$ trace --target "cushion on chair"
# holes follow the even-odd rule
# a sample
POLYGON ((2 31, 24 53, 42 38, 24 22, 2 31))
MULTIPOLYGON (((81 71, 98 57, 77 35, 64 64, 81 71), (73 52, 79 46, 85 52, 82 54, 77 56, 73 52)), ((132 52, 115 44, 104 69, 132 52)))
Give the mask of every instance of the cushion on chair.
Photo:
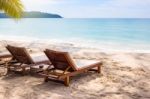
POLYGON ((43 53, 33 53, 35 54, 31 54, 31 57, 35 63, 46 61, 50 61, 49 60, 45 54, 43 53))
POLYGON ((99 63, 101 62, 97 60, 93 60, 81 59, 73 59, 75 63, 77 68, 82 68, 92 65, 99 63))

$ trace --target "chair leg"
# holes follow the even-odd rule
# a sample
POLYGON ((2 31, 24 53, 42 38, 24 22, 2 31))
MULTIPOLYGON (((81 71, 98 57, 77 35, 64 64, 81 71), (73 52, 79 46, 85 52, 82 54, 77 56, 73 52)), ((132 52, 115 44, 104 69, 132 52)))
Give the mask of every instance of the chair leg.
POLYGON ((48 75, 49 74, 47 70, 43 71, 45 73, 43 74, 47 74, 46 75, 44 78, 44 82, 48 82, 48 78, 49 79, 47 75, 48 75))
POLYGON ((7 74, 11 71, 10 67, 7 67, 7 74))
POLYGON ((9 65, 6 61, 5 66, 7 69, 6 76, 11 70, 9 65))
POLYGON ((48 82, 48 76, 45 76, 44 78, 44 82, 48 82))
POLYGON ((25 75, 25 71, 26 71, 25 67, 22 67, 22 75, 24 76, 25 75))
POLYGON ((101 73, 101 66, 98 66, 97 68, 97 72, 100 73, 101 73))
POLYGON ((69 86, 70 78, 68 75, 64 80, 64 82, 65 86, 69 86))

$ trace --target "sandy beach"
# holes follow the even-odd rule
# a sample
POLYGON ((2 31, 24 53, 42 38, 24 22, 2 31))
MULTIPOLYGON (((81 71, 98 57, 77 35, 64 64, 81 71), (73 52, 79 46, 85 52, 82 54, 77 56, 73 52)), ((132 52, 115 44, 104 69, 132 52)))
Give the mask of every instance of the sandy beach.
MULTIPOLYGON (((50 81, 46 83, 44 82, 42 77, 36 75, 32 75, 32 77, 29 73, 28 75, 22 76, 18 74, 13 74, 6 76, 1 76, 0 79, 0 99, 150 99, 150 53, 146 53, 140 52, 141 53, 133 52, 101 52, 103 51, 97 49, 91 48, 78 47, 73 44, 69 43, 56 43, 34 42, 28 42, 18 41, 20 42, 12 41, 1 41, 0 46, 0 52, 2 52, 6 50, 4 46, 7 44, 15 45, 19 46, 23 46, 29 49, 30 52, 41 52, 46 48, 52 49, 55 50, 68 51, 72 56, 73 57, 77 59, 86 59, 93 60, 91 59, 103 61, 102 72, 102 74, 92 73, 86 73, 73 77, 73 78, 69 87, 66 87, 62 84, 57 83, 53 82, 50 81)), ((3 71, 4 67, 0 67, 0 71, 3 71)))

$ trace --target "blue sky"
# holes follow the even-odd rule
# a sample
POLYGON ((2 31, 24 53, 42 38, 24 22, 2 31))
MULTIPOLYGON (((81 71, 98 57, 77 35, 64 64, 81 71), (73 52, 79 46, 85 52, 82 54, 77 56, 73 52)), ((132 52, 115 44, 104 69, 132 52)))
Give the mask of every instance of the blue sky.
POLYGON ((70 18, 150 18, 150 0, 22 0, 25 7, 25 10, 30 11, 39 11, 52 13, 56 13, 62 15, 63 17, 70 18))

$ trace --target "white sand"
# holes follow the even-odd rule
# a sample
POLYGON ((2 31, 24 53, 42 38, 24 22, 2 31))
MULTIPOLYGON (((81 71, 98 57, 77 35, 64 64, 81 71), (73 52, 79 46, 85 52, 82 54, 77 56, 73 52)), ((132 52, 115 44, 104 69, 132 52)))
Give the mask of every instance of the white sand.
MULTIPOLYGON (((81 59, 94 59, 103 61, 104 64, 102 68, 102 74, 92 73, 88 73, 82 74, 72 78, 70 85, 70 87, 66 87, 62 84, 57 83, 49 81, 50 82, 45 83, 43 82, 43 78, 35 75, 33 76, 30 75, 22 76, 18 74, 13 74, 6 76, 8 77, 4 76, 0 77, 0 99, 150 99, 150 53, 137 53, 109 52, 102 52, 98 50, 90 48, 86 48, 76 47, 75 45, 71 44, 64 43, 62 44, 56 43, 58 44, 35 42, 30 43, 28 42, 14 42, 8 41, 6 42, 12 45, 25 46, 26 48, 30 48, 33 52, 37 52, 42 51, 46 48, 65 51, 69 51, 74 58, 81 59)), ((4 46, 4 42, 2 42, 1 47, 1 51, 5 50, 4 46)), ((0 70, 4 70, 1 66, 0 70)))

